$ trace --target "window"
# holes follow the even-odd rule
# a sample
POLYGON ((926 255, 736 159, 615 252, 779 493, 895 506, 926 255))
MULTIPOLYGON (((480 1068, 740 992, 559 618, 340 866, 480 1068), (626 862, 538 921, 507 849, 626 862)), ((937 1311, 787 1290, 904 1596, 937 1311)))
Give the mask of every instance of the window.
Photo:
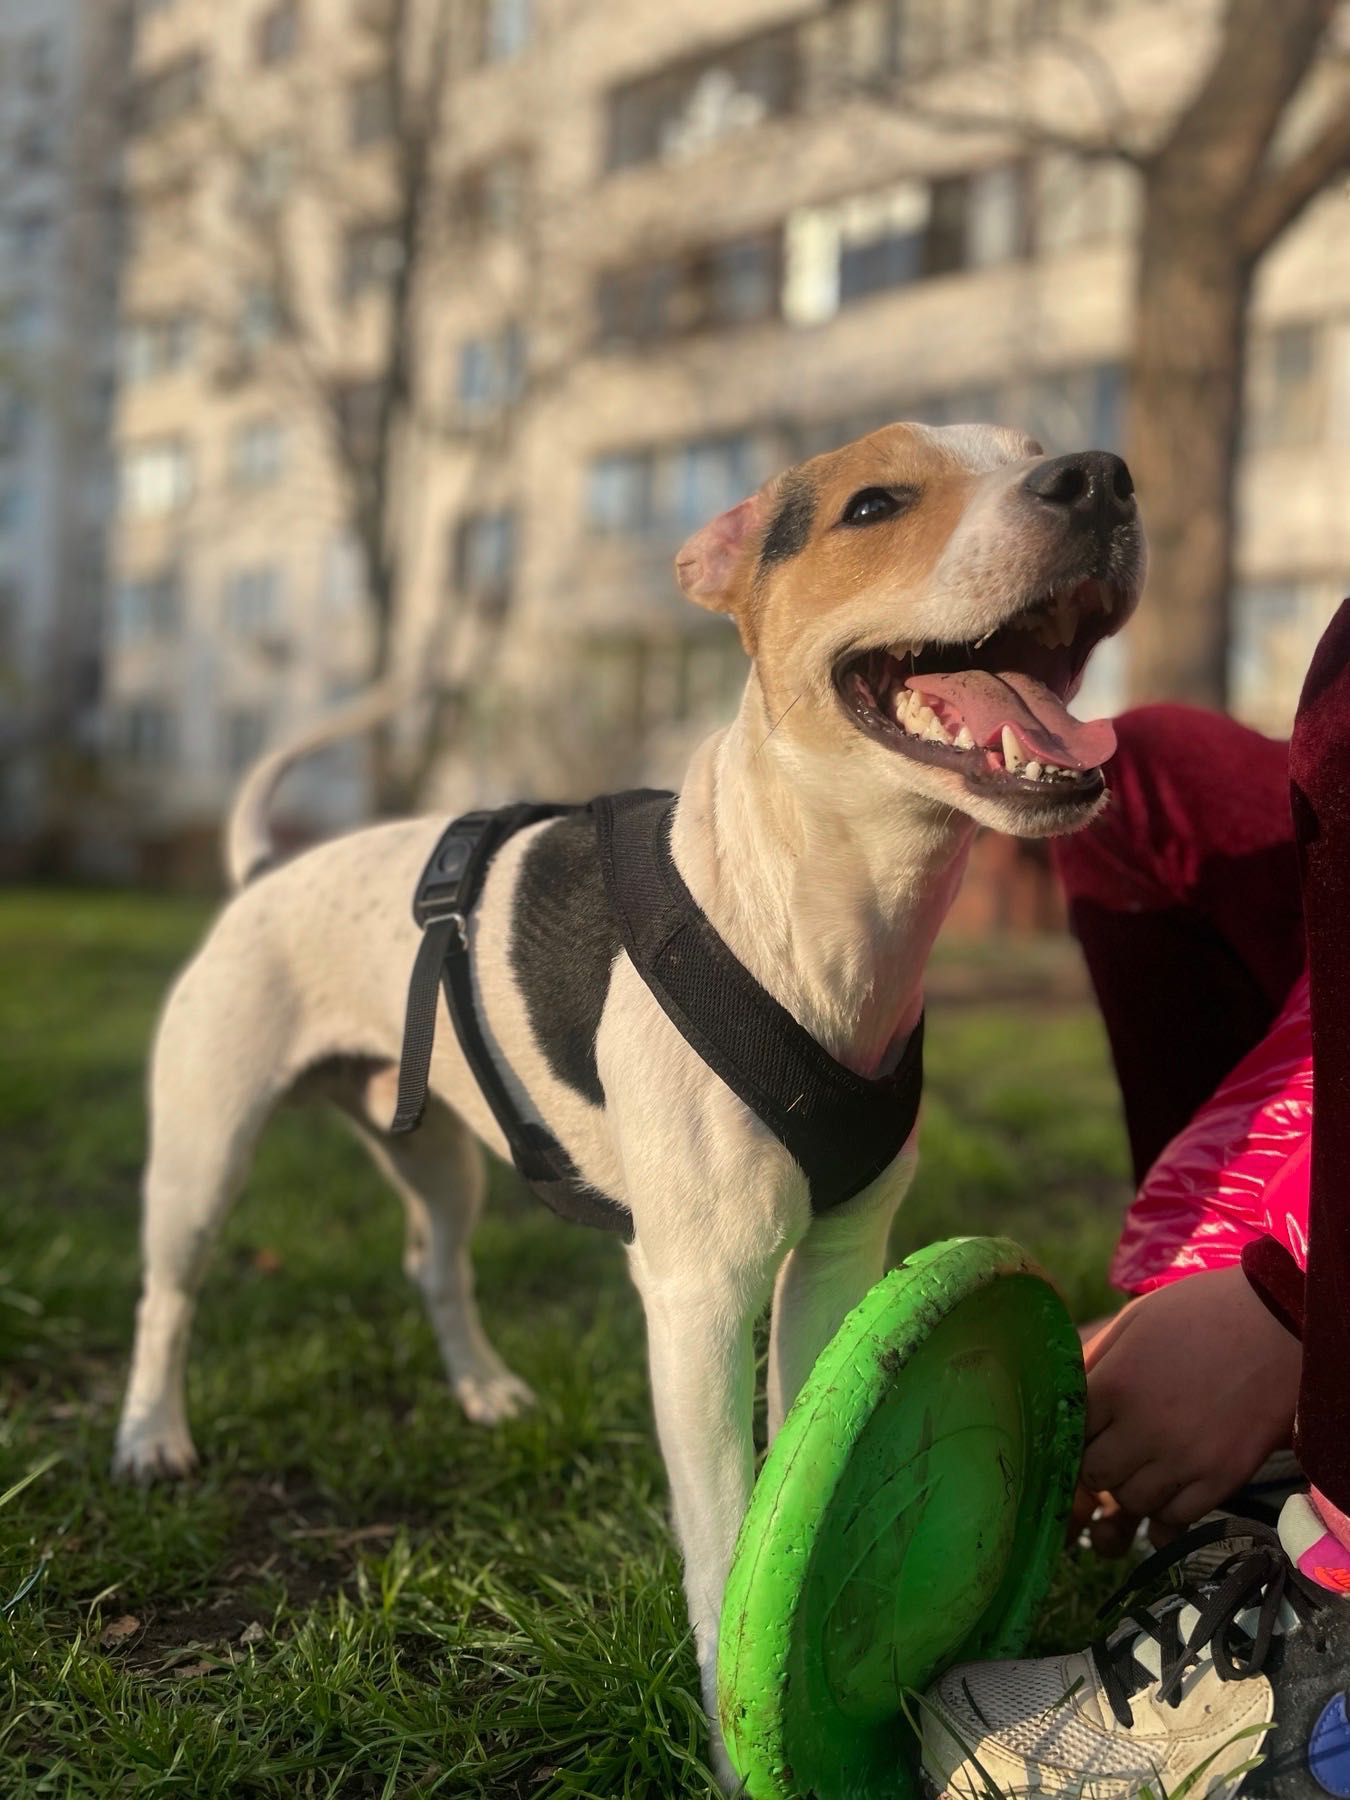
POLYGON ((600 535, 644 537, 663 542, 683 536, 752 492, 763 474, 760 445, 746 433, 658 447, 647 447, 604 455, 592 462, 588 474, 586 508, 588 528, 600 535))
POLYGON ((342 436, 345 454, 364 466, 376 455, 382 408, 385 397, 385 384, 377 378, 344 383, 335 394, 337 422, 342 436))
POLYGON ((1233 628, 1229 662, 1231 705, 1235 715, 1253 726, 1283 736, 1289 732, 1308 665, 1318 639, 1336 609, 1344 588, 1339 584, 1283 579, 1241 582, 1234 591, 1233 628))
POLYGON ((189 114, 199 106, 204 95, 206 67, 205 58, 199 53, 190 53, 171 62, 145 78, 140 87, 136 110, 136 122, 139 129, 148 131, 162 128, 189 114))
POLYGON ((1028 231, 1027 170, 1019 165, 1004 165, 974 173, 967 180, 967 206, 964 267, 973 268, 989 267, 1025 256, 1029 248, 1028 231))
POLYGON ((240 774, 256 760, 264 748, 268 733, 268 718, 264 710, 254 707, 232 707, 223 712, 220 722, 222 761, 225 770, 231 774, 240 774))
POLYGON ((464 222, 472 229, 506 233, 519 231, 526 221, 530 189, 531 160, 527 152, 518 150, 506 152, 467 174, 460 189, 460 204, 464 222))
POLYGON ((1127 238, 1134 227, 1139 205, 1139 178, 1135 170, 1123 162, 1081 158, 1066 153, 1043 156, 1037 167, 1035 178, 1035 235, 1039 251, 1053 255, 1085 245, 1127 238))
POLYGON ((181 579, 177 568, 164 568, 148 574, 124 579, 114 590, 112 616, 113 633, 117 640, 125 644, 170 637, 178 630, 181 613, 181 579))
POLYGON ((223 598, 224 629, 229 636, 244 640, 256 640, 274 632, 280 621, 280 575, 276 565, 253 565, 234 570, 226 579, 223 598))
POLYGON ((780 280, 780 239, 777 233, 739 239, 718 246, 708 254, 708 308, 711 320, 717 324, 748 323, 766 318, 777 312, 780 280))
MULTIPOLYGON (((923 274, 926 236, 932 229, 933 203, 928 190, 920 184, 905 182, 883 194, 859 198, 845 204, 837 214, 837 303, 842 305, 895 286, 907 285, 923 274)), ((822 295, 829 291, 822 282, 822 295)))
POLYGON ((236 487, 257 488, 273 484, 281 474, 284 458, 284 435, 279 421, 270 417, 247 421, 235 429, 230 442, 229 463, 231 483, 236 487))
POLYGON ((650 451, 616 453, 600 457, 591 464, 588 476, 586 508, 588 522, 592 530, 603 535, 643 535, 651 530, 653 521, 652 477, 654 460, 650 451))
POLYGON ((49 321, 41 301, 36 294, 26 293, 0 302, 0 344, 5 341, 22 348, 32 348, 41 342, 49 321))
POLYGON ((600 343, 607 346, 646 342, 683 332, 755 322, 778 314, 782 235, 774 231, 733 240, 676 258, 648 262, 602 275, 597 285, 596 302, 600 343))
POLYGON ((919 278, 930 211, 929 188, 923 183, 907 181, 879 192, 850 198, 826 207, 802 209, 789 218, 785 232, 782 306, 785 317, 798 326, 819 323, 834 316, 842 303, 919 278))
POLYGON ((924 274, 935 275, 988 266, 1024 255, 1027 249, 1026 173, 1018 166, 1010 165, 944 179, 933 183, 930 219, 924 254, 924 274))
POLYGON ((14 658, 25 608, 23 591, 16 579, 9 575, 0 575, 0 666, 14 658))
POLYGON ((58 46, 55 33, 43 30, 31 33, 20 42, 19 49, 19 80, 26 91, 37 94, 49 94, 55 91, 59 80, 58 46))
POLYGON ((259 19, 257 33, 257 53, 259 62, 265 66, 272 66, 288 60, 297 52, 299 37, 299 0, 279 0, 259 19))
POLYGON ((609 98, 607 165, 612 171, 660 158, 679 159, 698 153, 726 136, 752 127, 765 118, 789 111, 797 98, 798 70, 795 32, 781 30, 744 40, 711 54, 666 68, 615 88, 609 98))
POLYGON ((130 384, 146 381, 181 369, 191 363, 196 337, 196 320, 186 311, 130 320, 123 329, 120 360, 123 379, 130 384))
POLYGON ((755 486, 750 441, 745 436, 685 444, 675 452, 671 519, 681 532, 694 530, 709 519, 738 502, 755 486))
POLYGON ((342 296, 349 305, 368 293, 382 291, 392 283, 402 263, 402 247, 392 227, 385 224, 364 224, 350 229, 345 237, 342 276, 342 296))
POLYGON ((19 266, 28 265, 45 254, 53 235, 53 223, 50 213, 31 211, 20 214, 11 221, 8 234, 12 253, 19 266))
POLYGON ((1053 454, 1086 448, 1117 448, 1121 437, 1124 384, 1123 372, 1118 364, 1105 364, 1044 375, 1011 390, 1007 400, 1006 422, 1030 433, 1053 454))
POLYGON ((997 391, 988 387, 970 387, 934 395, 904 409, 905 413, 930 424, 939 426, 966 423, 1003 423, 1003 403, 997 391))
POLYGON ((12 388, 0 386, 0 455, 12 455, 22 447, 27 430, 28 414, 27 404, 22 394, 12 388))
POLYGON ((236 341, 238 348, 246 354, 253 354, 275 340, 279 334, 281 321, 278 298, 271 286, 263 283, 254 283, 246 289, 236 324, 236 341))
POLYGON ((174 754, 176 737, 176 718, 166 705, 153 701, 138 701, 125 706, 120 717, 118 735, 121 750, 128 762, 141 767, 156 767, 167 763, 174 754))
POLYGON ((295 168, 294 146, 289 139, 276 138, 251 150, 245 157, 239 180, 238 203, 240 212, 249 217, 263 217, 273 212, 285 202, 293 183, 295 168))
POLYGON ((462 415, 481 418, 498 413, 517 402, 523 390, 526 362, 525 340, 519 326, 512 322, 492 337, 467 340, 460 349, 457 384, 458 408, 462 415))
POLYGON ((597 282, 596 303, 599 342, 604 346, 649 342, 665 336, 674 329, 676 295, 683 275, 679 263, 659 259, 634 268, 603 273, 597 282))
POLYGON ((458 525, 455 532, 453 552, 454 582, 458 589, 489 606, 504 608, 508 601, 514 574, 516 554, 516 522, 514 511, 502 509, 468 514, 458 525))
POLYGON ((989 265, 1026 254, 1028 247, 1027 178, 1021 165, 1008 165, 925 183, 909 180, 871 194, 857 195, 825 207, 804 209, 791 216, 786 227, 782 305, 785 316, 801 326, 832 318, 840 306, 930 276, 989 265))
POLYGON ((1326 420, 1325 389, 1321 366, 1322 333, 1318 326, 1300 322, 1267 332, 1254 338, 1249 358, 1248 399, 1244 435, 1244 449, 1259 450, 1310 446, 1322 441, 1326 420))
POLYGON ((349 141, 353 148, 361 148, 387 139, 394 131, 395 99, 388 73, 382 70, 359 78, 350 84, 348 92, 348 119, 349 141))
POLYGON ((586 637, 580 662, 581 684, 596 725, 641 734, 691 721, 710 724, 727 716, 744 684, 747 664, 737 636, 727 631, 693 630, 685 637, 664 639, 650 635, 608 634, 586 637))
POLYGON ((920 74, 956 62, 988 54, 996 41, 993 0, 943 0, 942 5, 905 5, 902 0, 895 0, 898 61, 907 74, 920 74))
POLYGON ((483 0, 481 23, 481 62, 492 63, 513 59, 528 46, 533 26, 533 0, 483 0))
POLYGON ((162 516, 184 508, 191 498, 193 482, 191 457, 185 441, 180 438, 162 438, 127 447, 122 464, 122 508, 129 516, 142 517, 162 516))

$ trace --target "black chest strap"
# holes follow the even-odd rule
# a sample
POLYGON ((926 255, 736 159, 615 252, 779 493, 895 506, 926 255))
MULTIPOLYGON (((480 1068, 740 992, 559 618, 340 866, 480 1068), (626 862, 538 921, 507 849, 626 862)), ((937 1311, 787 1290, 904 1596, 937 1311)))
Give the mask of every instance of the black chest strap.
POLYGON ((627 953, 659 1004, 700 1057, 780 1140, 808 1175, 813 1212, 825 1211, 860 1192, 892 1163, 915 1127, 921 1098, 923 1019, 919 1019, 893 1072, 874 1080, 862 1077, 834 1059, 737 959, 692 897, 669 852, 674 797, 640 790, 594 801, 603 873, 610 904, 627 953))
POLYGON ((401 1135, 416 1129, 425 1109, 439 995, 442 986, 461 1050, 501 1130, 516 1168, 541 1199, 560 1216, 614 1232, 631 1242, 633 1221, 627 1208, 584 1183, 563 1146, 542 1125, 522 1117, 484 1037, 473 992, 469 953, 468 923, 494 854, 509 837, 528 825, 578 810, 571 806, 522 804, 492 812, 474 812, 454 821, 439 840, 423 872, 414 899, 413 913, 423 933, 410 979, 396 1110, 390 1132, 401 1135))

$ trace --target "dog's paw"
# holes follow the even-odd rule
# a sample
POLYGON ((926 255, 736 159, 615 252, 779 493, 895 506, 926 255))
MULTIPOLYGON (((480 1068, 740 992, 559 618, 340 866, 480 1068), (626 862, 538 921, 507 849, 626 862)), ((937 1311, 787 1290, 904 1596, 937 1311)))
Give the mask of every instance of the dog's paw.
POLYGON ((133 1433, 118 1439, 111 1469, 116 1478, 145 1485, 160 1481, 184 1479, 194 1473, 198 1465, 198 1457, 189 1435, 183 1432, 133 1433))
POLYGON ((517 1417, 536 1404, 536 1397, 529 1386, 505 1368, 499 1371, 462 1376, 453 1382, 455 1395, 467 1417, 475 1423, 490 1425, 517 1417))
POLYGON ((723 1795, 733 1797, 744 1794, 744 1785, 733 1766, 718 1729, 714 1728, 710 1733, 709 1759, 718 1788, 723 1795))

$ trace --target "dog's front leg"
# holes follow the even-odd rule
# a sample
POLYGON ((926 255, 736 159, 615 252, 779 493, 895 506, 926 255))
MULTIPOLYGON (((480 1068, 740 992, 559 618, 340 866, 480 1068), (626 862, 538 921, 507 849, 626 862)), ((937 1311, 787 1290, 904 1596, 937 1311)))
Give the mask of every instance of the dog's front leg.
POLYGON ((883 1273, 890 1226, 913 1169, 912 1155, 903 1169, 889 1170, 885 1179, 851 1201, 814 1219, 804 1236, 789 1253, 779 1271, 774 1291, 767 1380, 768 1429, 771 1442, 815 1361, 847 1315, 883 1273))
POLYGON ((679 1273, 654 1270, 635 1247, 631 1264, 647 1318, 650 1369, 657 1427, 672 1494, 674 1521, 683 1555, 685 1588, 695 1640, 703 1698, 710 1722, 714 1766, 724 1783, 735 1785, 718 1727, 716 1676, 718 1628, 722 1596, 753 1479, 753 1322, 766 1294, 748 1294, 731 1281, 692 1262, 679 1273))

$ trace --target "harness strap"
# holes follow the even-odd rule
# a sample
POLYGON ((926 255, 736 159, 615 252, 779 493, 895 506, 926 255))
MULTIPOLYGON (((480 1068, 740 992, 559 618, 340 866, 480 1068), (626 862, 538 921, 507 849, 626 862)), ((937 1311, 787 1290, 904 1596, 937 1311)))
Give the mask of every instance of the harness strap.
POLYGON ((840 1063, 743 967, 689 892, 669 852, 674 796, 641 789, 594 801, 603 873, 610 904, 629 957, 662 1008, 700 1057, 781 1141, 808 1176, 813 1211, 821 1212, 850 1198, 879 1176, 899 1154, 917 1122, 922 1086, 923 1018, 919 1019, 893 1072, 875 1080, 861 1076, 840 1063))
POLYGON ((539 1123, 522 1118, 483 1033, 474 994, 469 953, 469 921, 493 855, 507 839, 525 826, 578 810, 571 806, 522 803, 499 811, 470 813, 452 823, 439 840, 418 884, 412 913, 424 932, 410 979, 396 1110, 391 1132, 400 1135, 415 1130, 425 1110, 440 985, 464 1056, 496 1120, 518 1171, 550 1208, 566 1218, 612 1231, 632 1241, 632 1218, 627 1208, 584 1183, 564 1147, 539 1123))

